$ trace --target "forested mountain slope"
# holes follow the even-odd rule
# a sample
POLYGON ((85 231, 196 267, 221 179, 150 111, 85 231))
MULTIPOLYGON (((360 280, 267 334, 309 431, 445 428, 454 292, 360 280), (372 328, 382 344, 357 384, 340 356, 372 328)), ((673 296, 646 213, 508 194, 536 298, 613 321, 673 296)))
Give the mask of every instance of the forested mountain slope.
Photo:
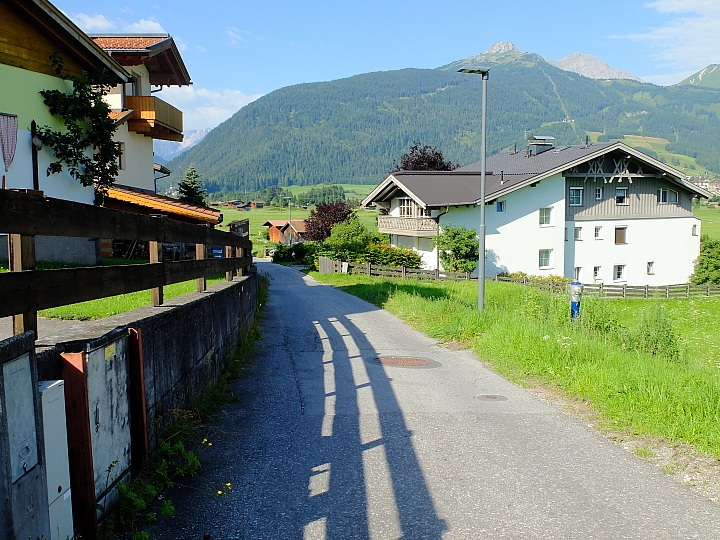
MULTIPOLYGON (((196 166, 210 192, 253 190, 272 185, 379 182, 413 140, 439 147, 449 160, 463 165, 479 159, 481 114, 481 76, 455 72, 462 61, 435 70, 410 69, 365 74, 335 81, 297 85, 280 89, 247 105, 215 129, 198 144, 168 164, 175 174, 164 182, 176 183, 191 162, 196 166)), ((584 143, 586 131, 602 132, 608 135, 637 134, 670 139, 670 150, 697 158, 698 163, 720 173, 720 90, 687 85, 664 87, 628 80, 599 81, 556 68, 537 54, 509 53, 479 59, 491 65, 488 104, 489 153, 525 144, 526 133, 556 136, 558 145, 584 143)))

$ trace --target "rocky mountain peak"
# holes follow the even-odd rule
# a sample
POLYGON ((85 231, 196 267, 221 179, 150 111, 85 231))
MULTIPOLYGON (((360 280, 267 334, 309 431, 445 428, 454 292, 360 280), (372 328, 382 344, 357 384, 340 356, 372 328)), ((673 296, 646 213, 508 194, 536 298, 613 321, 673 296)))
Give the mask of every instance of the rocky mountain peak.
POLYGON ((613 69, 605 62, 593 56, 579 53, 574 53, 556 62, 548 60, 548 62, 557 67, 566 71, 574 72, 592 79, 627 79, 642 82, 642 80, 626 71, 621 71, 613 69))
POLYGON ((484 54, 500 53, 515 52, 520 52, 518 48, 511 42, 505 41, 499 41, 490 47, 484 54))

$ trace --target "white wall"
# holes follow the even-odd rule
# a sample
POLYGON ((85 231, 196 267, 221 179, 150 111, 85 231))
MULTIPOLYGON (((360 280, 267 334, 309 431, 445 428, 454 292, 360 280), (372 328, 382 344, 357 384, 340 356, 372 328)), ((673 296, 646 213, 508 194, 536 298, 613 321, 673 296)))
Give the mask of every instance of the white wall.
MULTIPOLYGON (((565 222, 564 179, 558 174, 537 184, 536 187, 526 187, 500 198, 505 201, 505 213, 497 213, 495 204, 486 206, 486 275, 493 275, 500 272, 522 271, 532 275, 562 275, 564 271, 564 230, 565 222), (539 269, 539 249, 553 249, 553 263, 551 268, 539 269), (539 226, 539 208, 544 206, 553 206, 553 220, 550 226, 539 226)), ((464 225, 467 229, 479 230, 480 210, 474 207, 453 208, 440 218, 440 224, 464 225)))
POLYGON ((117 184, 141 188, 154 191, 154 169, 153 138, 128 131, 127 122, 118 127, 113 137, 115 141, 124 143, 124 156, 125 170, 120 170, 116 180, 117 184))
POLYGON ((407 249, 411 249, 417 252, 421 257, 421 267, 425 269, 435 269, 437 266, 437 251, 433 244, 433 238, 416 237, 392 234, 391 237, 391 245, 407 249))
POLYGON ((694 217, 667 218, 657 218, 568 222, 568 247, 565 268, 566 276, 573 277, 573 267, 582 267, 581 280, 585 283, 593 283, 593 266, 601 266, 602 279, 597 281, 606 284, 649 285, 662 285, 686 283, 694 270, 693 261, 698 257, 700 246, 700 220, 694 217), (615 227, 627 226, 626 236, 627 244, 615 245, 615 227), (614 266, 625 265, 625 281, 614 281, 614 266), (582 240, 576 242, 573 238, 574 226, 582 227, 582 240), (602 227, 603 239, 594 239, 594 230, 597 225, 602 227), (647 275, 647 264, 654 261, 654 275, 647 275), (692 225, 697 225, 697 236, 692 235, 692 225))

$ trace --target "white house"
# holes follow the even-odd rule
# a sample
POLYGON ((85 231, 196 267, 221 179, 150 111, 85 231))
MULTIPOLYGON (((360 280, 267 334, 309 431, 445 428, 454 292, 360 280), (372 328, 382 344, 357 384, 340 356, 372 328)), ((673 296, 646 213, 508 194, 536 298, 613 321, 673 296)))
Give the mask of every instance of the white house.
MULTIPOLYGON (((682 173, 621 142, 555 147, 549 138, 531 137, 528 148, 520 152, 496 154, 487 158, 486 185, 486 274, 521 271, 531 275, 562 275, 588 283, 625 283, 629 285, 662 285, 686 282, 693 271, 693 262, 700 252, 700 221, 691 212, 691 200, 697 197, 708 197, 709 193, 687 181, 682 173)), ((432 240, 445 223, 477 230, 479 224, 480 166, 477 162, 450 172, 423 172, 403 171, 391 174, 363 200, 362 205, 375 204, 389 213, 378 217, 379 231, 390 234, 392 245, 412 248, 420 253, 426 268, 437 268, 440 262, 432 240)))

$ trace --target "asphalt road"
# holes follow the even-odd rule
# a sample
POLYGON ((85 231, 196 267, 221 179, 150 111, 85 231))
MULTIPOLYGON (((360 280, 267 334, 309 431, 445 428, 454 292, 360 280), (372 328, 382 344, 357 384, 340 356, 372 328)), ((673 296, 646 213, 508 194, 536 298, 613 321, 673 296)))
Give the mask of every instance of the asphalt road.
POLYGON ((488 370, 471 352, 445 349, 386 312, 290 269, 262 262, 257 266, 272 276, 271 298, 251 374, 233 385, 242 402, 228 406, 208 430, 209 446, 202 452, 201 476, 169 492, 177 514, 145 529, 155 538, 210 539, 484 538, 499 539, 655 539, 720 538, 720 508, 573 419, 488 370), (390 356, 417 357, 433 361, 428 368, 382 366, 373 360, 390 356))

